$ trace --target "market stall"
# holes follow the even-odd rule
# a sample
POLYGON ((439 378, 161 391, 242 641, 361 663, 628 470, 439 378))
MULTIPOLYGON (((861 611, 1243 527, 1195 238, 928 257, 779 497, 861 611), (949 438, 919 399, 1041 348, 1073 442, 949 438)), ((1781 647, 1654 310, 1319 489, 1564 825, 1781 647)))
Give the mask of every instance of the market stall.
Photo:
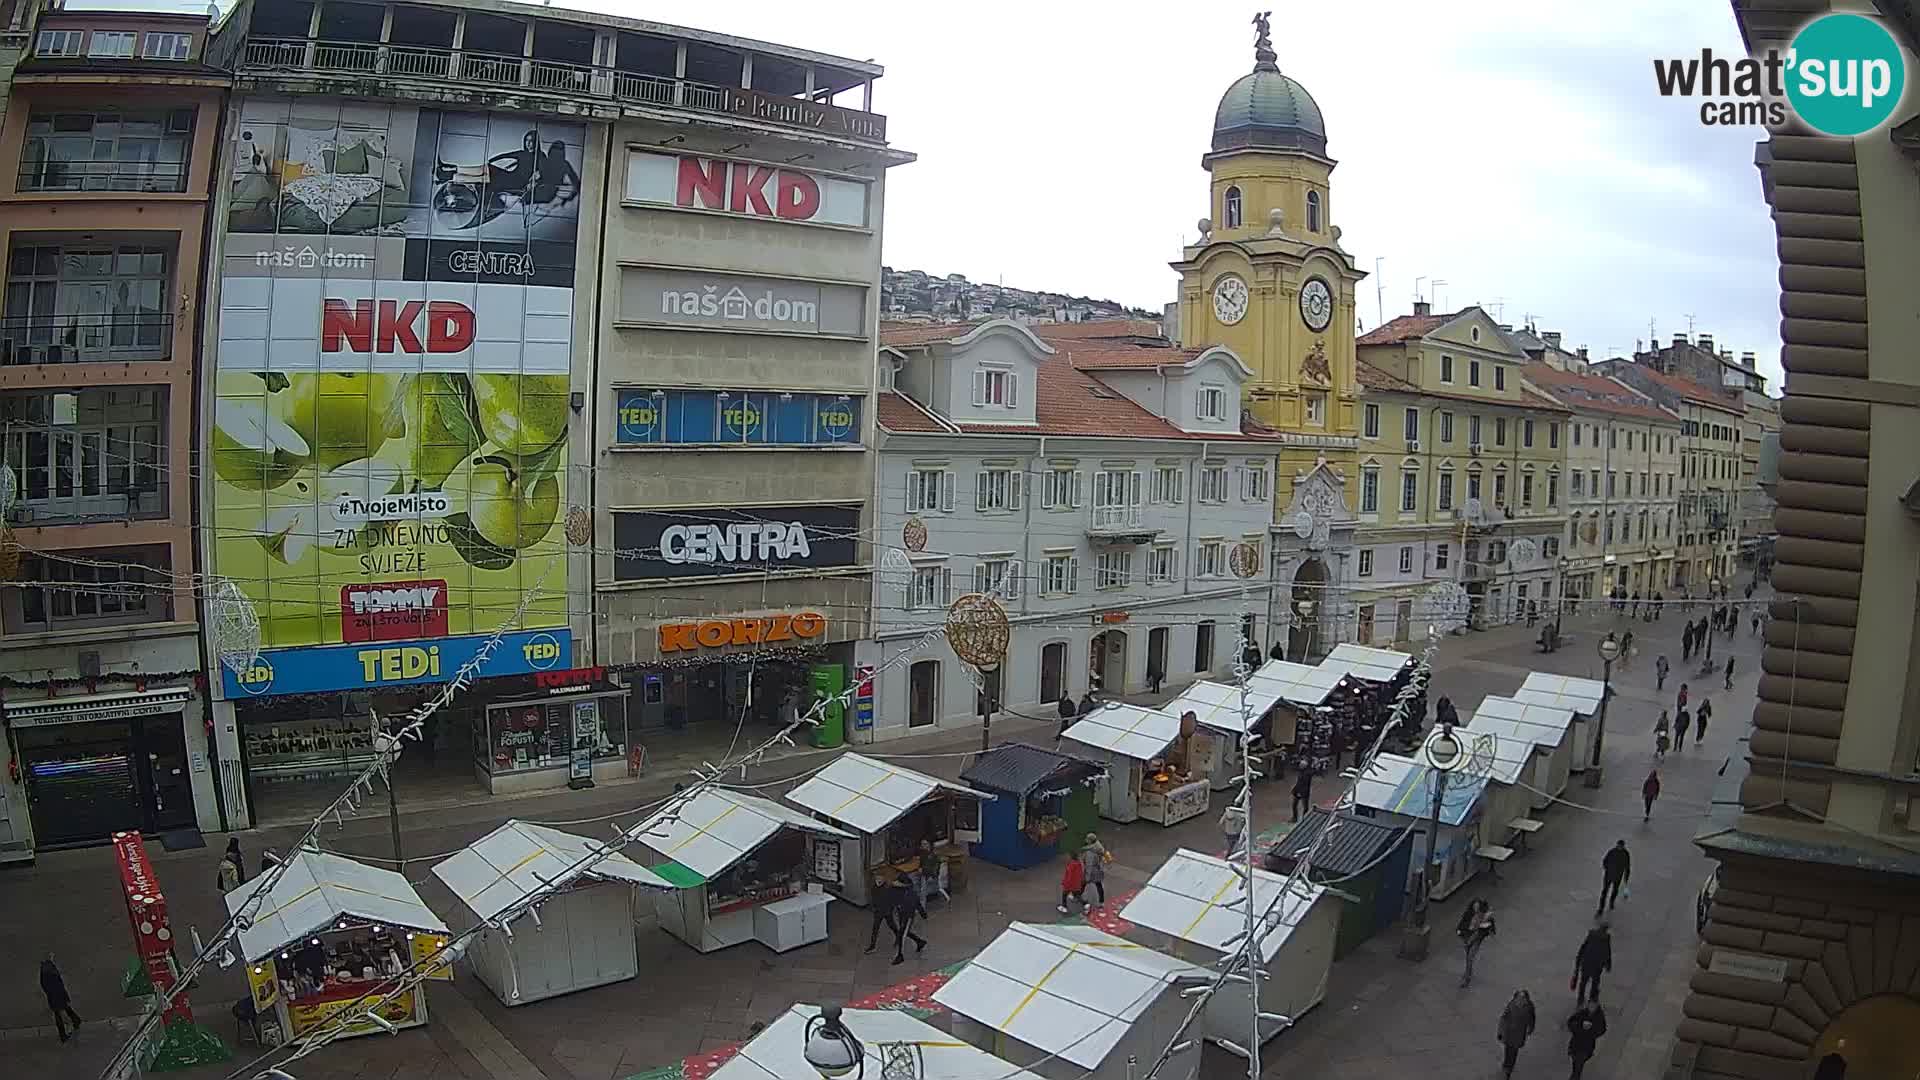
POLYGON ((1275 708, 1269 730, 1273 737, 1256 754, 1256 765, 1270 777, 1278 778, 1286 767, 1324 771, 1331 767, 1333 724, 1332 701, 1348 682, 1340 669, 1276 659, 1264 663, 1249 680, 1250 684, 1266 688, 1279 696, 1281 704, 1275 708))
MULTIPOLYGON (((1171 939, 1169 950, 1174 956, 1208 967, 1239 947, 1247 929, 1247 902, 1270 928, 1261 941, 1261 957, 1267 976, 1261 979, 1258 1003, 1261 1014, 1297 1019, 1324 999, 1339 925, 1341 901, 1325 886, 1302 881, 1289 884, 1287 877, 1255 869, 1250 897, 1241 867, 1189 849, 1178 849, 1121 911, 1122 919, 1171 939)), ((1253 1011, 1248 985, 1227 984, 1208 1001, 1204 1020, 1207 1039, 1244 1048, 1253 1011)), ((1262 1020, 1258 1037, 1263 1043, 1285 1028, 1278 1020, 1262 1020)))
POLYGON ((1513 698, 1491 696, 1483 699, 1475 709, 1468 726, 1479 730, 1483 718, 1505 722, 1515 734, 1530 738, 1539 749, 1538 760, 1527 781, 1534 789, 1531 807, 1536 810, 1546 809, 1567 787, 1573 754, 1574 734, 1574 715, 1571 709, 1558 706, 1530 703, 1513 698))
POLYGON ((655 908, 660 927, 704 953, 757 939, 776 953, 826 939, 828 903, 834 898, 821 888, 842 884, 841 842, 855 838, 850 834, 774 801, 710 786, 685 799, 671 802, 630 835, 666 860, 651 869, 677 888, 674 892, 655 894, 655 908))
MULTIPOLYGON (((1015 921, 933 994, 933 1001, 952 1011, 954 1035, 1013 1064, 1022 1066, 1052 1080, 1131 1080, 1176 1041, 1189 1007, 1179 994, 1183 986, 1209 982, 1209 971, 1085 925, 1036 925, 1015 921)), ((1174 1080, 1190 1080, 1202 1059, 1197 1041, 1162 1064, 1158 1075, 1174 1080)))
POLYGON ((845 753, 785 795, 787 801, 854 834, 840 846, 841 881, 829 888, 848 902, 865 907, 870 901, 874 875, 904 873, 927 883, 927 892, 964 886, 966 845, 980 838, 982 803, 994 800, 992 794, 898 767, 857 753, 845 753), (927 859, 937 860, 937 865, 925 865, 927 859))
MULTIPOLYGON (((1307 880, 1335 885, 1348 902, 1342 905, 1334 958, 1340 959, 1398 919, 1404 906, 1413 831, 1345 814, 1339 817, 1337 836, 1314 850, 1307 880)), ((1264 856, 1266 870, 1288 875, 1336 817, 1332 812, 1317 809, 1307 812, 1264 856)))
POLYGON ((1063 745, 1071 743, 1076 752, 1104 764, 1109 772, 1096 786, 1096 804, 1102 817, 1121 823, 1143 819, 1171 825, 1205 813, 1211 804, 1207 777, 1196 772, 1192 762, 1208 756, 1210 737, 1193 721, 1184 721, 1177 715, 1127 704, 1109 703, 1079 719, 1063 733, 1063 745))
POLYGON ((353 1036, 423 1025, 428 1021, 426 985, 422 982, 382 1005, 377 1012, 384 1024, 364 1018, 368 1008, 395 988, 401 974, 417 962, 434 964, 432 979, 451 980, 451 968, 439 957, 448 942, 447 927, 424 903, 403 875, 328 853, 302 849, 287 856, 288 866, 276 881, 263 875, 225 895, 228 912, 239 913, 260 887, 273 884, 238 936, 264 1041, 270 1045, 308 1033, 346 1010, 363 1016, 346 1024, 343 1034, 353 1036))
POLYGON ((1097 828, 1094 788, 1105 770, 1100 764, 1026 744, 1009 742, 975 756, 960 777, 970 787, 1001 796, 981 806, 980 839, 972 845, 972 855, 1013 870, 1048 862, 1059 853, 1062 836, 1068 838, 1068 845, 1097 828))
MULTIPOLYGON (((1432 768, 1411 758, 1383 752, 1358 779, 1353 790, 1356 814, 1394 827, 1412 827, 1417 852, 1427 851, 1422 834, 1429 828, 1433 812, 1432 768)), ((1440 900, 1480 871, 1483 862, 1477 853, 1478 828, 1487 778, 1457 774, 1447 776, 1442 801, 1438 832, 1431 854, 1438 871, 1430 899, 1440 900)), ((1422 873, 1420 857, 1417 853, 1409 868, 1406 888, 1415 889, 1422 873)))
POLYGON ((535 908, 537 921, 486 929, 473 939, 465 959, 503 1004, 513 1006, 632 978, 637 975, 634 909, 635 887, 663 891, 675 889, 672 883, 616 851, 596 860, 590 870, 583 867, 600 846, 600 842, 532 823, 511 820, 463 850, 433 866, 433 872, 480 922, 490 924, 511 906, 537 890, 551 886, 553 892, 535 908))
POLYGON ((1290 745, 1294 740, 1294 718, 1291 711, 1277 709, 1282 700, 1274 684, 1249 680, 1243 696, 1240 686, 1208 681, 1196 682, 1158 710, 1181 718, 1190 713, 1210 737, 1195 742, 1194 770, 1207 779, 1211 790, 1218 791, 1236 786, 1241 781, 1243 757, 1250 743, 1256 753, 1277 743, 1290 745))
POLYGON ((1323 660, 1320 666, 1338 670, 1346 675, 1382 685, 1394 683, 1414 667, 1414 656, 1402 652, 1348 643, 1335 646, 1323 660))
POLYGON ((1598 713, 1605 687, 1602 681, 1538 672, 1528 674, 1521 687, 1511 696, 1517 701, 1569 710, 1573 715, 1569 769, 1575 773, 1585 772, 1591 761, 1592 726, 1598 713))
MULTIPOLYGON (((1039 1080, 1043 1079, 959 1040, 908 1013, 892 1009, 842 1009, 835 1019, 859 1046, 864 1065, 830 1075, 863 1076, 870 1080, 894 1077, 897 1071, 886 1064, 889 1047, 900 1047, 913 1063, 903 1074, 919 1080, 1039 1080)), ((809 1036, 822 1028, 819 1005, 793 1005, 737 1050, 736 1054, 708 1075, 710 1080, 811 1080, 824 1074, 805 1058, 809 1036)))
POLYGON ((1532 803, 1531 778, 1539 758, 1531 730, 1497 718, 1481 717, 1473 727, 1454 729, 1472 745, 1475 758, 1485 762, 1486 786, 1483 794, 1479 826, 1474 844, 1476 853, 1492 862, 1504 862, 1525 844, 1525 838, 1542 825, 1530 817, 1532 803))

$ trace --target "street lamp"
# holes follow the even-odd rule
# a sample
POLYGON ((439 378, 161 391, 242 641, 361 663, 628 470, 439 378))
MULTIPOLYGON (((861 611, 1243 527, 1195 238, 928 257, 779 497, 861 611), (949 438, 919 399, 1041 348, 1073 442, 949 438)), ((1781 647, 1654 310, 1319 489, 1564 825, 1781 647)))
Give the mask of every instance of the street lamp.
POLYGON ((1558 613, 1570 610, 1565 593, 1565 578, 1570 565, 1570 558, 1562 554, 1557 560, 1555 566, 1556 573, 1554 589, 1557 606, 1556 624, 1558 620, 1558 613))
POLYGON ((860 1041, 841 1021, 842 1008, 837 1005, 824 1005, 819 1014, 807 1021, 804 1038, 804 1057, 808 1064, 826 1080, 834 1080, 851 1075, 864 1077, 864 1049, 860 1041))
POLYGON ((1316 602, 1310 599, 1302 599, 1294 602, 1293 606, 1301 622, 1306 624, 1306 641, 1301 658, 1302 663, 1310 659, 1314 645, 1313 638, 1316 625, 1312 620, 1316 606, 1316 602))
POLYGON ((1613 632, 1609 631, 1598 644, 1597 651, 1603 663, 1603 691, 1597 715, 1590 763, 1584 778, 1585 787, 1597 789, 1601 786, 1602 778, 1601 760, 1609 701, 1611 696, 1610 681, 1612 664, 1620 655, 1620 645, 1613 632))
POLYGON ((1424 960, 1428 952, 1430 929, 1428 921, 1429 898, 1435 884, 1434 862, 1448 775, 1465 763, 1464 749, 1450 724, 1443 723, 1428 737, 1419 754, 1432 771, 1430 786, 1433 790, 1424 855, 1413 912, 1402 942, 1401 955, 1407 959, 1424 960))

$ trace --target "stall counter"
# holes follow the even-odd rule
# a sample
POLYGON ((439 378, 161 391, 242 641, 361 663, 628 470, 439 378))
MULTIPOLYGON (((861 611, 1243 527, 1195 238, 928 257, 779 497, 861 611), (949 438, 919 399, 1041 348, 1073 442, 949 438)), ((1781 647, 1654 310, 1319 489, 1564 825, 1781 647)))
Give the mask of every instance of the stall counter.
POLYGON ((1150 781, 1142 787, 1139 797, 1139 813, 1142 818, 1170 826, 1206 813, 1210 806, 1211 788, 1205 776, 1157 790, 1150 781))

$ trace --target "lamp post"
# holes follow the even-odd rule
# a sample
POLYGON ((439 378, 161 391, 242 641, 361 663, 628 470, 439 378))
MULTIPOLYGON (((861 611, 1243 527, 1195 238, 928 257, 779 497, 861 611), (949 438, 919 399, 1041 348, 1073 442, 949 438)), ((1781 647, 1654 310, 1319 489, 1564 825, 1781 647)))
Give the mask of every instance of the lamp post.
POLYGON ((857 1078, 864 1077, 865 1051, 860 1041, 841 1021, 842 1008, 837 1005, 824 1005, 818 1015, 808 1020, 804 1034, 804 1057, 808 1064, 826 1080, 838 1080, 851 1075, 857 1078))
POLYGON ((1414 899, 1414 909, 1403 938, 1400 955, 1407 959, 1424 960, 1428 954, 1430 927, 1428 919, 1430 895, 1435 883, 1434 860, 1448 775, 1464 763, 1465 756, 1460 740, 1453 734, 1453 725, 1442 723, 1422 746, 1421 756, 1432 771, 1430 786, 1433 791, 1424 855, 1418 887, 1414 899))
POLYGON ((1301 657, 1303 663, 1310 661, 1313 648, 1314 631, 1317 627, 1312 621, 1316 605, 1315 601, 1308 599, 1302 599, 1294 602, 1293 607, 1301 622, 1306 625, 1305 645, 1301 657))
POLYGON ((1591 757, 1584 779, 1585 787, 1597 789, 1602 785, 1603 773, 1601 761, 1609 702, 1611 697, 1610 680, 1612 666, 1620 653, 1620 645, 1613 632, 1609 631, 1596 647, 1603 664, 1603 692, 1596 720, 1591 757))
MULTIPOLYGON (((1710 615, 1717 610, 1717 597, 1725 585, 1720 577, 1714 576, 1709 581, 1708 604, 1710 615)), ((1712 659, 1712 646, 1715 633, 1710 630, 1705 635, 1705 652, 1703 660, 1709 663, 1712 659)))
POLYGON ((1568 602, 1565 593, 1565 578, 1570 565, 1570 558, 1562 554, 1557 560, 1555 566, 1555 577, 1554 592, 1556 605, 1555 618, 1556 624, 1560 613, 1569 610, 1568 602))

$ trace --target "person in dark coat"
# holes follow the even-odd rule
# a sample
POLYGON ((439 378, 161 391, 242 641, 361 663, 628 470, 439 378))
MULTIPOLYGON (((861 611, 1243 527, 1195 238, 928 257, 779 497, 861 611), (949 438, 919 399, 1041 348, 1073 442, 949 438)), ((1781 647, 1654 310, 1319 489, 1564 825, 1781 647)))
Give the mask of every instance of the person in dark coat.
POLYGON ((1729 656, 1726 661, 1725 668, 1724 688, 1729 691, 1732 689, 1732 681, 1734 673, 1735 663, 1735 657, 1729 656))
POLYGON ((230 837, 224 854, 230 858, 237 871, 238 883, 243 884, 246 880, 244 869, 245 862, 240 843, 237 837, 230 837))
POLYGON ((1311 770, 1303 766, 1297 772, 1291 795, 1291 820, 1298 822, 1305 811, 1312 809, 1312 787, 1313 775, 1311 770))
POLYGON ((1655 769, 1650 771, 1649 775, 1643 783, 1642 794, 1644 805, 1643 821, 1650 821, 1651 809, 1661 792, 1661 782, 1659 772, 1655 769))
POLYGON ((1460 723, 1457 708, 1451 701, 1450 697, 1442 696, 1435 707, 1435 722, 1441 725, 1458 727, 1460 723))
POLYGON ((894 910, 903 900, 902 891, 885 877, 877 875, 873 878, 870 906, 872 919, 868 944, 864 951, 869 954, 876 951, 881 930, 885 926, 891 926, 894 910))
POLYGON ((1587 1062, 1593 1056, 1598 1039, 1608 1031, 1602 1007, 1596 1002, 1578 1007, 1565 1024, 1569 1034, 1568 1052, 1571 1063, 1570 1080, 1580 1080, 1587 1062))
POLYGON ((1536 1011, 1527 990, 1521 989, 1516 991, 1503 1010, 1497 1029, 1497 1037, 1503 1046, 1502 1076, 1510 1080, 1520 1051, 1536 1027, 1536 1011))
POLYGON ((1490 903, 1481 897, 1470 901, 1459 922, 1456 932, 1464 947, 1465 963, 1460 985, 1463 989, 1470 985, 1477 955, 1486 940, 1498 932, 1490 903))
POLYGON ((1611 938, 1608 924, 1600 919, 1588 933, 1577 950, 1574 973, 1578 1004, 1586 1004, 1589 1000, 1598 1003, 1600 977, 1612 968, 1611 938))
POLYGON ((1703 698, 1696 715, 1696 745, 1704 740, 1705 733, 1712 711, 1711 701, 1703 698))
POLYGON ((1285 645, 1284 641, 1276 641, 1269 653, 1269 659, 1274 660, 1285 660, 1285 645))
POLYGON ((47 1005, 54 1017, 60 1041, 65 1043, 83 1022, 73 1007, 62 975, 49 952, 40 964, 39 979, 47 1005), (72 1027, 72 1034, 68 1029, 69 1022, 72 1027))
POLYGON ((915 941, 917 954, 923 952, 928 942, 912 929, 915 918, 924 919, 927 915, 924 899, 910 878, 902 872, 896 876, 893 886, 896 899, 890 918, 895 937, 895 956, 890 963, 895 966, 904 963, 904 942, 908 939, 915 941))
POLYGON ((1603 887, 1595 914, 1596 918, 1616 905, 1620 890, 1629 883, 1631 872, 1631 857, 1624 840, 1620 840, 1603 856, 1603 887))
POLYGON ((1677 710, 1675 723, 1677 740, 1675 747, 1676 752, 1683 750, 1687 732, 1691 722, 1691 717, 1689 712, 1683 705, 1677 710))

